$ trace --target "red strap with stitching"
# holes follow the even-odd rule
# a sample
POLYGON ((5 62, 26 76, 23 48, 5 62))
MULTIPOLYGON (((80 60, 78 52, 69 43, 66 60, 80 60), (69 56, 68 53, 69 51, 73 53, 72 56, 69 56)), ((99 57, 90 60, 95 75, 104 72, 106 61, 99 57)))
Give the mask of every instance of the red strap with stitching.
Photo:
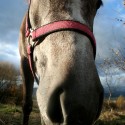
POLYGON ((30 34, 32 38, 32 40, 35 40, 44 35, 47 35, 51 33, 63 30, 75 30, 79 32, 84 33, 89 37, 90 37, 93 42, 94 42, 94 43, 96 47, 96 43, 95 38, 93 34, 88 27, 88 26, 85 25, 80 23, 80 22, 73 21, 69 20, 69 21, 67 20, 65 21, 60 21, 51 23, 40 27, 40 28, 33 30, 30 34))

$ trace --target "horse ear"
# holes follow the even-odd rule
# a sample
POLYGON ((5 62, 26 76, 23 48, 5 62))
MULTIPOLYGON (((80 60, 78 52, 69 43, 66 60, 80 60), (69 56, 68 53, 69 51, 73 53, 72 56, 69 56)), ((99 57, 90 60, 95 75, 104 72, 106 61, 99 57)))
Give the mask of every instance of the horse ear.
POLYGON ((101 8, 99 7, 103 5, 103 4, 102 0, 98 0, 97 5, 97 9, 101 8))

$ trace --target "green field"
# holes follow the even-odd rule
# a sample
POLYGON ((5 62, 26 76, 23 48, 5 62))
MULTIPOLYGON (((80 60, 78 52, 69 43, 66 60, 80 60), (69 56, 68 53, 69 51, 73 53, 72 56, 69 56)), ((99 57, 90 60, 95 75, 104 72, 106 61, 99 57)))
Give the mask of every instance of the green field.
MULTIPOLYGON (((12 105, 8 105, 0 104, 0 125, 21 125, 22 117, 22 112, 21 107, 16 106, 12 105)), ((125 125, 125 111, 121 110, 114 110, 104 109, 103 107, 103 110, 99 119, 96 123, 96 125, 125 125)), ((34 103, 33 112, 31 113, 29 125, 41 125, 40 122, 40 117, 38 107, 36 103, 36 101, 34 101, 34 103)))
MULTIPOLYGON (((22 108, 20 107, 10 105, 6 105, 0 104, 0 125, 21 125, 22 119, 22 108)), ((38 108, 36 104, 34 104, 33 110, 30 117, 29 125, 40 125, 40 117, 38 108)))

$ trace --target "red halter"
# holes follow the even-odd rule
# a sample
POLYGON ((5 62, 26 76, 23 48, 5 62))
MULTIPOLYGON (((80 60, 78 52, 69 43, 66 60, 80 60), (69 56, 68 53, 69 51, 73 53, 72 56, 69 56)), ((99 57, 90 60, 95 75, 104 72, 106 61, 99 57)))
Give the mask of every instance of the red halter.
POLYGON ((94 58, 95 58, 96 52, 96 41, 94 36, 90 29, 85 25, 80 23, 80 22, 69 20, 59 21, 50 23, 46 25, 44 25, 34 30, 32 30, 29 18, 27 15, 26 26, 26 37, 31 37, 31 38, 34 43, 34 44, 32 47, 29 43, 29 46, 27 46, 27 50, 29 61, 30 67, 32 72, 35 78, 35 74, 33 70, 33 50, 35 46, 39 44, 39 42, 43 42, 42 41, 38 41, 39 38, 48 36, 50 34, 56 32, 68 30, 69 31, 74 31, 82 34, 86 36, 90 39, 93 49, 94 54, 94 58))

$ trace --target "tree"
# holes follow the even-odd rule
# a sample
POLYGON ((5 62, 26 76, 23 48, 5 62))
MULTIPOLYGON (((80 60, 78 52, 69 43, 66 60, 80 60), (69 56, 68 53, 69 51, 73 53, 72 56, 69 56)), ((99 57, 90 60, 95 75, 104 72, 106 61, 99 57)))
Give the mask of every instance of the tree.
POLYGON ((0 62, 0 89, 3 89, 7 86, 11 84, 15 84, 17 79, 17 74, 18 76, 17 72, 18 73, 17 69, 14 67, 15 66, 11 64, 6 62, 0 62))
POLYGON ((119 82, 121 77, 119 75, 118 79, 115 79, 114 76, 117 72, 117 68, 116 67, 110 58, 107 58, 103 60, 104 61, 99 64, 98 62, 98 69, 104 77, 105 79, 105 81, 104 81, 107 86, 109 94, 108 99, 108 106, 110 107, 111 98, 113 93, 115 90, 116 89, 118 88, 118 82, 119 82))
POLYGON ((120 70, 125 71, 125 56, 124 52, 125 54, 124 49, 121 48, 116 50, 114 49, 112 49, 112 54, 114 65, 118 67, 120 70))
POLYGON ((7 99, 9 99, 7 98, 11 96, 12 97, 16 96, 17 85, 17 81, 19 76, 19 72, 17 68, 12 64, 7 62, 0 62, 0 102, 6 102, 7 99))

